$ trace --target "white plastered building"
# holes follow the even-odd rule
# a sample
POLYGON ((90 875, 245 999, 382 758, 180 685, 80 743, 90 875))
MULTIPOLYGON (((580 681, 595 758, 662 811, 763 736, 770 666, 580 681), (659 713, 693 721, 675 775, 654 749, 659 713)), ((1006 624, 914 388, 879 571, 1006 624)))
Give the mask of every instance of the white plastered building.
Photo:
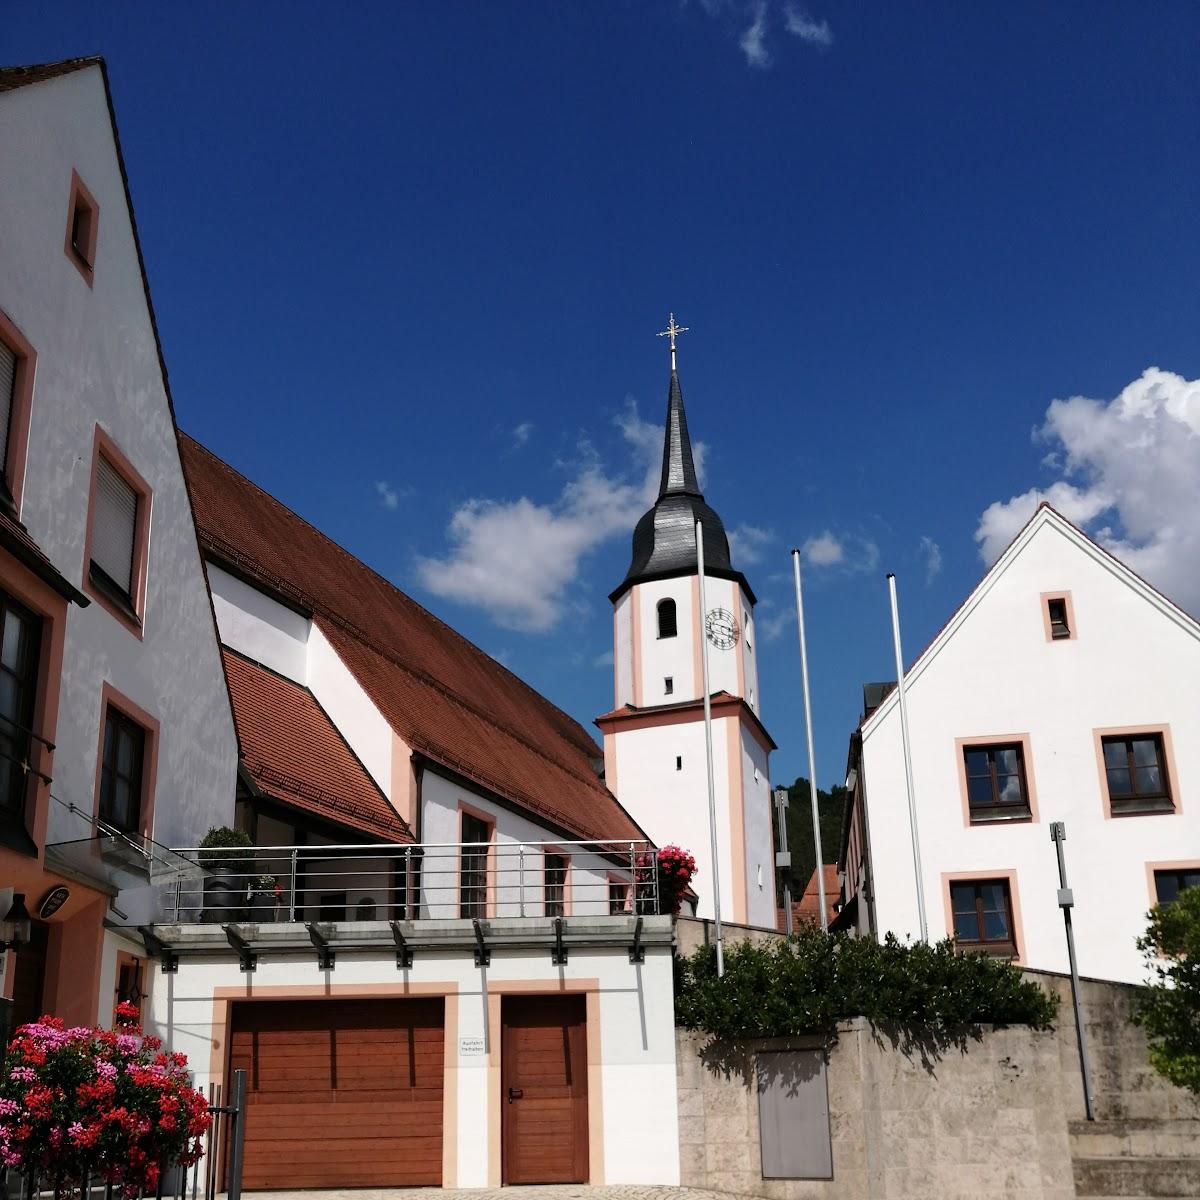
MULTIPOLYGON (((1146 974, 1136 943, 1150 906, 1200 877, 1200 625, 1048 505, 1043 505, 905 674, 923 894, 930 939, 954 935, 962 945, 1008 955, 1030 968, 1066 972, 1068 963, 1051 822, 1063 822, 1079 971, 1086 976, 1137 983, 1146 974)), ((853 793, 840 862, 847 916, 861 932, 916 937, 920 926, 896 690, 872 684, 867 713, 851 743, 849 786, 853 793)))
POLYGON ((4 957, 3 989, 18 1024, 50 1011, 76 1023, 110 1023, 115 1001, 139 995, 144 985, 144 945, 119 927, 150 919, 148 881, 159 844, 197 840, 209 826, 231 820, 237 746, 211 609, 180 461, 173 411, 103 61, 80 59, 46 66, 0 68, 0 545, 0 597, 4 683, 0 719, 0 914, 19 893, 33 920, 31 942, 4 957))

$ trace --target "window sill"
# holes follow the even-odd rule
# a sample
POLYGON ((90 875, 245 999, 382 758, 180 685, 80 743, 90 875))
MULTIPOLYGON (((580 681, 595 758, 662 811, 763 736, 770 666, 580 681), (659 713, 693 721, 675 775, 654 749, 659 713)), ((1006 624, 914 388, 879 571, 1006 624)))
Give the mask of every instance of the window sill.
POLYGON ((127 596, 94 562, 90 564, 84 590, 137 637, 141 639, 143 635, 142 621, 127 596))
POLYGON ((1115 818, 1122 817, 1150 816, 1157 815, 1173 815, 1177 811, 1172 801, 1168 799, 1158 801, 1151 801, 1132 805, 1124 804, 1116 805, 1110 799, 1109 806, 1110 815, 1115 818))
POLYGON ((993 958, 999 958, 1018 962, 1019 957, 1015 948, 1011 943, 997 943, 965 942, 955 941, 955 949, 960 953, 981 953, 993 958))
POLYGON ((1024 809, 1005 811, 999 811, 988 809, 972 809, 969 813, 969 826, 990 826, 1017 823, 1033 823, 1032 810, 1024 809))

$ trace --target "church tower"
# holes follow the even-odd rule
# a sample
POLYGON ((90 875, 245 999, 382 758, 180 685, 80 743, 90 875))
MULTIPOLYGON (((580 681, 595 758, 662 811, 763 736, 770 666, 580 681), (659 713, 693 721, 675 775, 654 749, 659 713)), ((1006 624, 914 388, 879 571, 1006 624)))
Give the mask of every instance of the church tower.
POLYGON ((634 527, 631 565, 622 583, 609 595, 614 607, 615 709, 596 720, 604 736, 605 776, 609 788, 658 845, 678 844, 695 855, 698 871, 693 886, 700 898, 699 916, 713 916, 713 891, 703 710, 702 652, 708 650, 722 919, 736 923, 776 926, 774 855, 768 757, 775 746, 760 717, 753 592, 744 575, 733 566, 724 524, 700 491, 675 358, 675 335, 681 331, 672 318, 667 333, 671 340, 671 362, 659 498, 634 527), (703 532, 707 612, 701 613, 695 526, 699 521, 703 532))

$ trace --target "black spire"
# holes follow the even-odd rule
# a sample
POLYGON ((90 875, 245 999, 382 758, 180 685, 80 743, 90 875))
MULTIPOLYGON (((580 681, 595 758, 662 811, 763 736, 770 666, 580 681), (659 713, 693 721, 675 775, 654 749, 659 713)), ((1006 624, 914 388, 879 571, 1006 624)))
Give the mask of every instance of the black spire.
POLYGON ((653 507, 642 516, 634 529, 631 565, 621 585, 609 596, 614 603, 634 583, 695 573, 698 567, 695 540, 695 524, 701 521, 704 543, 706 574, 740 581, 753 602, 754 596, 743 576, 732 568, 726 531, 718 514, 706 504, 698 482, 678 374, 673 368, 670 376, 661 480, 658 498, 653 507))
POLYGON ((697 479, 685 412, 677 372, 673 368, 670 377, 662 471, 659 495, 660 499, 670 494, 679 493, 702 497, 697 479))

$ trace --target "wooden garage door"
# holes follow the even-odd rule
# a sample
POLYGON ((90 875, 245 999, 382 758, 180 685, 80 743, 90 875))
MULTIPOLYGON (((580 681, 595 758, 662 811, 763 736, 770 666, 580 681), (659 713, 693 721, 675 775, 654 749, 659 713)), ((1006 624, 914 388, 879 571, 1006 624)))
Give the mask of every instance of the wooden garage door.
POLYGON ((343 1000, 241 1003, 233 1007, 230 1069, 246 1068, 248 1096, 243 1185, 248 1190, 265 1188, 439 1185, 442 1173, 443 1001, 391 999, 375 1001, 343 1000))

